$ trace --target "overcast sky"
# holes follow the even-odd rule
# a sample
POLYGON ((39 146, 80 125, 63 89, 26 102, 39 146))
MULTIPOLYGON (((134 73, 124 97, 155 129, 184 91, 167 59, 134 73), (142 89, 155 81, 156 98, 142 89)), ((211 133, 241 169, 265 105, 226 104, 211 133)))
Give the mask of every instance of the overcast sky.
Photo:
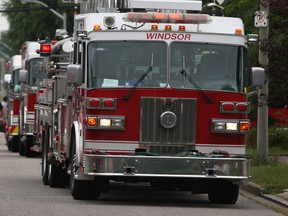
MULTIPOLYGON (((3 31, 7 30, 9 29, 9 25, 7 21, 6 16, 5 18, 1 12, 0 14, 0 32, 3 31)), ((2 5, 4 1, 5 0, 0 0, 0 9, 4 8, 2 6, 2 5)))

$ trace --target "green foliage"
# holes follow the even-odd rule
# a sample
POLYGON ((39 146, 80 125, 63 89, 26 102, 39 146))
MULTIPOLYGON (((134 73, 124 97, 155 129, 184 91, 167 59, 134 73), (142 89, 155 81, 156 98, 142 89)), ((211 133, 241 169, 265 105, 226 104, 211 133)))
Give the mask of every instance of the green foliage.
POLYGON ((260 185, 265 188, 263 192, 265 193, 274 194, 280 193, 287 189, 288 181, 288 168, 287 164, 281 164, 273 162, 264 165, 258 166, 252 166, 251 169, 252 181, 260 185))
MULTIPOLYGON (((269 147, 275 147, 288 148, 288 130, 287 130, 283 128, 275 127, 270 127, 268 131, 268 139, 269 147)), ((247 147, 252 148, 256 148, 257 142, 257 127, 253 127, 247 135, 246 141, 247 145, 247 147)))
MULTIPOLYGON (((63 23, 61 19, 48 10, 28 10, 32 9, 44 7, 39 4, 31 3, 22 4, 20 0, 6 0, 5 5, 6 9, 28 9, 23 11, 11 12, 3 14, 8 17, 7 18, 10 24, 10 28, 7 33, 2 36, 3 41, 7 44, 14 50, 14 54, 18 54, 22 43, 26 41, 35 41, 39 39, 44 39, 47 37, 54 38, 55 33, 56 29, 59 29, 63 27, 63 23)), ((54 9, 61 14, 65 11, 67 14, 67 21, 68 27, 67 31, 72 35, 73 23, 73 8, 67 9, 54 9)), ((44 3, 50 6, 67 6, 70 4, 62 4, 62 0, 40 0, 44 3)))
POLYGON ((269 143, 269 147, 280 146, 284 146, 288 145, 288 130, 286 130, 283 128, 282 128, 273 127, 269 128, 269 137, 268 135, 269 143))

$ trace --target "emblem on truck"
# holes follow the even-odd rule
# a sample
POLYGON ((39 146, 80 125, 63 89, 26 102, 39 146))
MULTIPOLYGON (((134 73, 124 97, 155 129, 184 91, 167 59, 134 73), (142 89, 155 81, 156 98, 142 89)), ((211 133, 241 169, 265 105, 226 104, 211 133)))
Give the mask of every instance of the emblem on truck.
POLYGON ((167 112, 162 113, 160 117, 160 122, 163 127, 168 129, 172 128, 176 125, 177 121, 177 117, 174 113, 170 111, 165 111, 167 112))

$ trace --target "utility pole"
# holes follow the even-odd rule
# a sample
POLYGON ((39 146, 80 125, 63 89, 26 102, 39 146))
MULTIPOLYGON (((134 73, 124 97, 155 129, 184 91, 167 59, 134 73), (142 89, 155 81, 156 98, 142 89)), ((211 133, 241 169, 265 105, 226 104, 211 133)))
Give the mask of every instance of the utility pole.
MULTIPOLYGON (((257 151, 260 156, 266 161, 268 160, 268 100, 267 102, 268 96, 268 79, 266 75, 265 83, 262 89, 258 89, 258 105, 257 128, 257 151)), ((269 61, 268 56, 268 52, 261 49, 262 44, 267 42, 269 33, 269 25, 268 21, 269 11, 269 0, 260 0, 260 11, 256 12, 255 17, 255 26, 259 27, 259 38, 260 42, 259 55, 259 62, 261 67, 267 68, 269 61)))

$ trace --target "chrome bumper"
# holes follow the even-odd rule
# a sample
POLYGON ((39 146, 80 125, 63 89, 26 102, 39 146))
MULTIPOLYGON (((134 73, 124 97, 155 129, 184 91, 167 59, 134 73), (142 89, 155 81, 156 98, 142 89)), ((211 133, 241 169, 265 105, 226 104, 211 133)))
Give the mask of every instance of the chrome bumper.
POLYGON ((246 158, 220 158, 198 157, 182 157, 160 156, 134 156, 112 155, 95 155, 85 154, 83 157, 83 161, 84 175, 95 176, 140 177, 165 177, 188 178, 197 178, 201 179, 208 178, 215 178, 239 181, 247 180, 250 176, 250 160, 246 158))

